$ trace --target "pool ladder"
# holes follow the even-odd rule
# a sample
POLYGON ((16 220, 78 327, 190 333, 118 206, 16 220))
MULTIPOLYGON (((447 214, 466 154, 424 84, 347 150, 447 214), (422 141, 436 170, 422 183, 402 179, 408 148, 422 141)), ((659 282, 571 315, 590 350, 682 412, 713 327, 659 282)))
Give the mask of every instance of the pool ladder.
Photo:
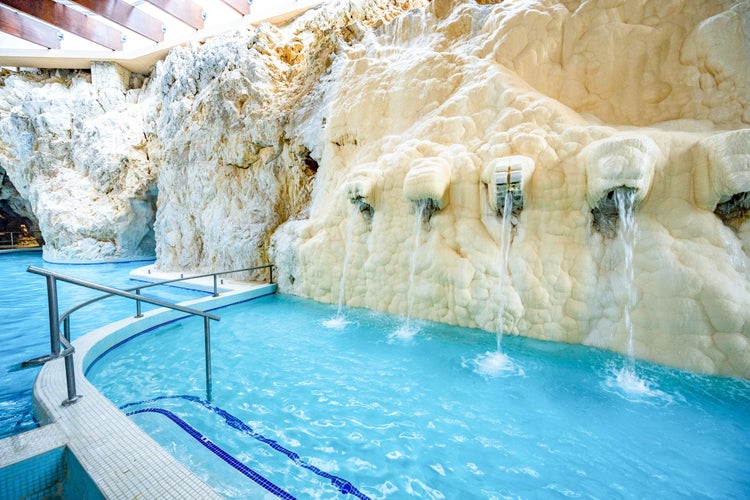
POLYGON ((67 398, 61 404, 66 406, 77 402, 82 396, 76 393, 75 375, 73 357, 76 348, 71 344, 70 317, 72 313, 90 304, 109 297, 118 296, 136 301, 136 318, 142 317, 141 304, 143 302, 197 316, 204 317, 204 334, 206 395, 209 402, 212 398, 211 354, 210 339, 210 320, 219 321, 220 316, 154 298, 142 296, 139 292, 144 288, 200 278, 213 277, 213 296, 218 297, 217 276, 228 274, 269 269, 269 283, 273 283, 273 264, 249 268, 190 276, 141 285, 127 289, 121 290, 30 265, 26 271, 46 277, 50 338, 50 354, 24 361, 22 367, 40 366, 47 362, 61 357, 65 359, 67 398), (105 294, 79 304, 60 315, 58 305, 57 280, 104 292, 105 294), (61 322, 64 330, 60 332, 61 322))

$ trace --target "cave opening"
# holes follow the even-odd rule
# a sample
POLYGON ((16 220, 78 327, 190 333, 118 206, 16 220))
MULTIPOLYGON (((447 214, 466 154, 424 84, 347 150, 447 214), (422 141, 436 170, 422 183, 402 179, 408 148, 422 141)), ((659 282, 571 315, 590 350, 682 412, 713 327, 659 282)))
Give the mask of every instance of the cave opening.
POLYGON ((16 213, 6 200, 0 200, 0 249, 35 247, 42 246, 44 242, 37 223, 16 213))

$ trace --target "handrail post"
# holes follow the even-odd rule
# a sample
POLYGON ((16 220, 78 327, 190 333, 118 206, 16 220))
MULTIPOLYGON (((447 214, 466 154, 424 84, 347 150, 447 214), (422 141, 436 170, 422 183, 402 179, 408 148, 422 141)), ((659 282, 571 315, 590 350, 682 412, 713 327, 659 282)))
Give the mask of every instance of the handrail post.
MULTIPOLYGON (((144 317, 143 316, 141 308, 141 302, 140 300, 136 300, 136 311, 137 313, 135 317, 138 318, 144 317)), ((136 295, 141 295, 141 291, 140 289, 136 289, 135 291, 136 295)))
MULTIPOLYGON (((64 406, 68 406, 78 401, 82 396, 76 394, 76 387, 74 366, 73 353, 65 355, 66 388, 67 386, 67 399, 61 403, 64 406)), ((70 317, 68 316, 63 320, 64 330, 64 338, 70 342, 71 338, 70 329, 70 317)))
MULTIPOLYGON (((135 287, 128 290, 121 290, 65 275, 33 266, 29 266, 26 271, 45 276, 47 282, 48 304, 50 324, 50 348, 51 354, 23 362, 21 366, 33 366, 43 364, 53 359, 61 357, 65 357, 66 378, 68 397, 62 404, 66 406, 72 404, 84 396, 76 395, 74 355, 75 350, 70 341, 70 315, 78 309, 95 301, 112 296, 120 296, 136 301, 138 317, 142 316, 141 307, 142 302, 194 315, 203 316, 204 322, 206 395, 208 401, 212 401, 212 386, 210 332, 210 319, 220 320, 219 316, 206 312, 147 296, 142 296, 140 287, 135 287), (67 311, 60 317, 58 307, 58 297, 56 284, 58 280, 96 290, 103 291, 105 295, 78 305, 67 311), (60 323, 63 323, 64 335, 60 335, 60 323), (61 343, 65 348, 64 352, 61 348, 61 343)), ((253 269, 262 269, 261 265, 253 269)))
POLYGON ((208 402, 212 402, 212 385, 211 362, 210 330, 210 318, 204 316, 204 326, 205 358, 205 368, 206 390, 206 398, 208 402))
POLYGON ((218 297, 219 295, 217 289, 217 274, 213 274, 213 297, 218 297))
POLYGON ((273 284, 273 264, 269 265, 269 284, 273 284))
POLYGON ((52 355, 58 356, 60 352, 59 329, 59 320, 57 291, 56 280, 54 276, 46 276, 48 305, 50 337, 50 350, 52 355))

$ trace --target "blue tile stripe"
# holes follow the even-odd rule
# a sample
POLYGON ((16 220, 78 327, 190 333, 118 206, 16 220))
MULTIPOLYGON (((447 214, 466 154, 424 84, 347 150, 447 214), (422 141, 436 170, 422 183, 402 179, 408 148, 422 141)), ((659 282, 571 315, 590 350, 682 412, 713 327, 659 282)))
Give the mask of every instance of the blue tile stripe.
POLYGON ((128 413, 128 416, 144 413, 154 413, 161 414, 167 417, 175 423, 197 441, 228 464, 250 479, 270 492, 283 499, 290 500, 297 500, 294 496, 276 485, 226 452, 220 447, 176 415, 170 411, 160 408, 144 408, 128 413))
POLYGON ((368 496, 357 489, 352 483, 345 479, 331 474, 307 462, 296 453, 285 448, 276 441, 256 432, 241 420, 223 409, 195 396, 187 395, 179 395, 175 396, 161 396, 150 400, 127 404, 119 408, 124 409, 131 406, 148 404, 167 399, 183 399, 201 405, 224 419, 229 426, 269 446, 276 451, 285 455, 296 465, 308 470, 321 477, 326 479, 343 494, 352 495, 362 500, 371 500, 368 496))

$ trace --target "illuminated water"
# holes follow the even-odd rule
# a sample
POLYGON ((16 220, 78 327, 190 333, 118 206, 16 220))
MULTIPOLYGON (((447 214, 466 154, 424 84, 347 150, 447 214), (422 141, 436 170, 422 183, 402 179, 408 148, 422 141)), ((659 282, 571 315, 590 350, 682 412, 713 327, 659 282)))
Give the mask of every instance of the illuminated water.
POLYGON ((336 307, 285 296, 271 296, 216 311, 223 318, 213 327, 214 402, 205 402, 202 365, 202 328, 194 321, 177 322, 140 336, 97 359, 87 376, 137 423, 226 497, 246 498, 259 488, 250 477, 262 478, 292 497, 305 498, 346 498, 560 498, 750 498, 750 383, 744 380, 700 376, 638 361, 638 381, 622 378, 623 357, 591 348, 506 336, 502 348, 516 369, 485 371, 475 362, 478 354, 493 350, 494 334, 422 321, 410 342, 395 342, 389 337, 403 318, 348 308, 344 314, 353 321, 343 330, 332 330, 321 325, 336 307), (225 462, 208 448, 226 453, 225 462))
MULTIPOLYGON (((137 286, 136 282, 128 279, 128 273, 133 269, 144 266, 148 262, 136 262, 113 264, 79 265, 57 265, 44 262, 39 251, 0 254, 0 310, 3 320, 3 326, 0 330, 0 439, 37 427, 32 410, 32 385, 40 368, 18 369, 23 361, 50 353, 48 313, 47 308, 46 281, 44 277, 26 272, 28 266, 33 265, 87 280, 122 288, 137 286)), ((125 299, 110 298, 87 307, 71 316, 71 337, 74 339, 93 329, 135 313, 135 304, 125 299)), ((79 303, 94 297, 101 293, 64 283, 58 283, 59 308, 61 313, 79 303)), ((174 288, 158 287, 143 293, 172 301, 194 298, 207 294, 174 288)), ((143 311, 151 307, 144 304, 143 311)))

